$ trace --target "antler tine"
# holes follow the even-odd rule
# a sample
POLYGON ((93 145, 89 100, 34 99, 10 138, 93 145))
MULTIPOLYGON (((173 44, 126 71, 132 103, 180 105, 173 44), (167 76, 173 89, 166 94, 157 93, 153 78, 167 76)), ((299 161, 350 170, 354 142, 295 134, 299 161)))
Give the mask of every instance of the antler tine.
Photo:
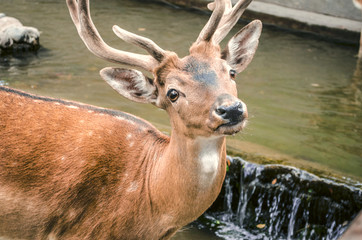
POLYGON ((68 9, 70 13, 71 18, 76 27, 77 31, 80 28, 78 15, 77 10, 77 2, 76 4, 75 0, 67 0, 66 3, 67 3, 68 9))
POLYGON ((209 20, 204 27, 200 33, 196 43, 203 41, 207 41, 207 42, 211 41, 214 34, 217 29, 220 22, 223 16, 225 9, 225 0, 215 0, 215 6, 213 10, 213 12, 209 20))
MULTIPOLYGON (((225 12, 215 33, 213 37, 213 40, 215 44, 219 44, 225 37, 237 22, 245 10, 251 2, 253 0, 240 0, 236 3, 234 7, 232 7, 232 4, 230 0, 228 0, 227 6, 225 12)), ((208 5, 208 6, 211 11, 214 7, 216 9, 215 2, 212 3, 208 5)))
POLYGON ((89 11, 89 0, 67 0, 67 3, 71 17, 74 23, 81 38, 89 50, 97 56, 102 58, 111 62, 133 66, 139 67, 151 72, 159 64, 158 59, 151 56, 133 53, 115 49, 111 47, 104 42, 96 28, 93 23, 89 11))
POLYGON ((144 49, 159 62, 161 62, 164 58, 166 54, 166 51, 161 48, 151 40, 147 38, 138 35, 127 31, 123 29, 116 25, 113 28, 114 33, 125 42, 133 44, 140 47, 144 49))

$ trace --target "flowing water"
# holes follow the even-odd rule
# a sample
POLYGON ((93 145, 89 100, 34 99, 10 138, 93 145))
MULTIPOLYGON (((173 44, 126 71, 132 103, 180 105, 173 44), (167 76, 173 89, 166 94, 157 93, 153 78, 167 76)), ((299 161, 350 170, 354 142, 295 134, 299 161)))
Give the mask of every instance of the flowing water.
POLYGON ((260 165, 247 162, 239 158, 229 158, 231 163, 223 188, 219 197, 210 209, 199 220, 201 229, 211 229, 220 237, 227 240, 238 239, 252 239, 256 240, 273 239, 280 239, 295 240, 299 239, 318 240, 328 240, 337 239, 346 229, 362 208, 362 189, 355 187, 336 183, 330 180, 320 178, 314 175, 299 169, 280 165, 260 165))
MULTIPOLYGON (((336 177, 340 181, 358 184, 362 179, 362 66, 355 57, 358 48, 266 27, 263 32, 257 54, 247 70, 237 77, 239 96, 249 107, 250 123, 244 132, 228 139, 228 149, 234 152, 240 152, 267 159, 272 159, 326 176, 336 177)), ((69 99, 128 112, 146 119, 165 132, 171 132, 166 113, 150 105, 134 103, 116 94, 99 76, 99 70, 112 64, 101 60, 89 53, 77 34, 64 1, 56 0, 0 0, 0 11, 19 19, 26 25, 37 27, 42 33, 40 40, 42 47, 36 54, 0 57, 0 84, 47 96, 69 99)), ((157 4, 126 0, 91 0, 92 18, 107 43, 113 47, 144 54, 142 50, 124 43, 113 34, 111 27, 116 24, 127 30, 149 37, 163 48, 177 52, 181 56, 187 55, 190 46, 207 20, 208 16, 180 9, 176 9, 157 4)), ((187 229, 178 235, 182 239, 187 239, 190 233, 187 229)), ((194 239, 210 239, 209 234, 203 233, 194 239)), ((239 23, 226 39, 244 25, 239 23)), ((302 204, 296 200, 291 204, 302 204)), ((289 225, 296 224, 290 220, 289 225)), ((191 230, 191 234, 197 234, 191 230)))

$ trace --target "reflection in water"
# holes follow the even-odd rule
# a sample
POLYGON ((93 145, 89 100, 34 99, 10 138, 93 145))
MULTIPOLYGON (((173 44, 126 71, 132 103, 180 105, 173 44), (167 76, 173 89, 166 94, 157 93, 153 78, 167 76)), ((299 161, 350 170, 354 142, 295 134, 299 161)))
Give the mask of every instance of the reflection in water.
POLYGON ((16 68, 20 69, 25 68, 23 69, 28 68, 39 63, 41 57, 42 58, 50 57, 50 51, 44 48, 40 48, 42 49, 38 52, 18 52, 11 54, 1 55, 0 58, 0 70, 5 71, 11 71, 10 68, 16 68))
POLYGON ((358 60, 355 72, 351 78, 345 83, 337 84, 326 89, 321 89, 317 88, 312 93, 318 97, 318 102, 320 106, 320 115, 313 115, 313 124, 319 130, 314 132, 310 132, 310 137, 307 142, 322 153, 333 152, 323 161, 334 160, 331 158, 336 158, 340 159, 344 166, 341 166, 342 169, 355 168, 356 175, 360 174, 362 165, 362 147, 361 143, 362 129, 362 96, 361 92, 362 88, 362 77, 361 73, 362 68, 361 61, 358 60), (319 143, 321 145, 314 146, 319 143))
MULTIPOLYGON (((305 133, 307 137, 303 143, 307 145, 312 151, 317 151, 313 154, 322 162, 328 165, 328 161, 340 160, 340 169, 355 169, 355 175, 360 174, 362 164, 361 160, 362 152, 362 147, 359 143, 361 142, 362 130, 361 91, 361 77, 355 74, 349 83, 341 84, 337 84, 326 89, 322 87, 317 87, 311 91, 318 104, 319 114, 310 114, 310 124, 311 128, 307 129, 305 133)), ((302 157, 309 157, 307 155, 302 157)))

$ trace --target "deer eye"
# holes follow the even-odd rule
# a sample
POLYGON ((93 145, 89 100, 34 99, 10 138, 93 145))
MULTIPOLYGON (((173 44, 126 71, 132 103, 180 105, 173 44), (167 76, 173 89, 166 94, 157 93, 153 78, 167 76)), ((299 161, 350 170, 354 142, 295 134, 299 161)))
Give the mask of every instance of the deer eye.
POLYGON ((230 70, 229 73, 232 80, 235 80, 236 76, 236 71, 234 70, 230 70))
POLYGON ((175 102, 179 97, 179 93, 178 91, 174 89, 170 89, 167 93, 167 97, 169 98, 171 102, 175 102))

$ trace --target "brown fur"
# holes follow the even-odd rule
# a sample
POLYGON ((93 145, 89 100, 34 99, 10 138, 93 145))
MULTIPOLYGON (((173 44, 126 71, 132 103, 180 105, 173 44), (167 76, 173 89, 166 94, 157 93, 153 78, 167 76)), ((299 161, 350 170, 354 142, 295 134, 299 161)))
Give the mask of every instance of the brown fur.
MULTIPOLYGON (((143 120, 124 114, 79 104, 37 97, 2 87, 0 93, 0 130, 1 134, 0 145, 0 236, 25 239, 46 239, 53 237, 60 239, 159 239, 167 235, 171 236, 176 230, 202 213, 211 203, 210 198, 215 199, 222 183, 225 169, 225 151, 220 166, 220 175, 217 180, 217 187, 213 187, 206 195, 201 194, 191 175, 197 176, 195 162, 187 160, 189 152, 181 152, 182 156, 167 159, 161 155, 174 156, 178 152, 165 147, 170 145, 169 138, 143 120), (130 147, 131 138, 127 134, 132 134, 132 139, 136 144, 130 147), (128 120, 117 119, 117 115, 121 117, 128 120)), ((181 136, 177 141, 193 145, 190 141, 181 136)), ((219 143, 224 147, 224 139, 219 143)))
POLYGON ((192 54, 206 57, 213 58, 221 58, 221 53, 220 46, 218 45, 211 44, 208 42, 195 42, 191 47, 189 51, 190 51, 190 54, 192 54))

